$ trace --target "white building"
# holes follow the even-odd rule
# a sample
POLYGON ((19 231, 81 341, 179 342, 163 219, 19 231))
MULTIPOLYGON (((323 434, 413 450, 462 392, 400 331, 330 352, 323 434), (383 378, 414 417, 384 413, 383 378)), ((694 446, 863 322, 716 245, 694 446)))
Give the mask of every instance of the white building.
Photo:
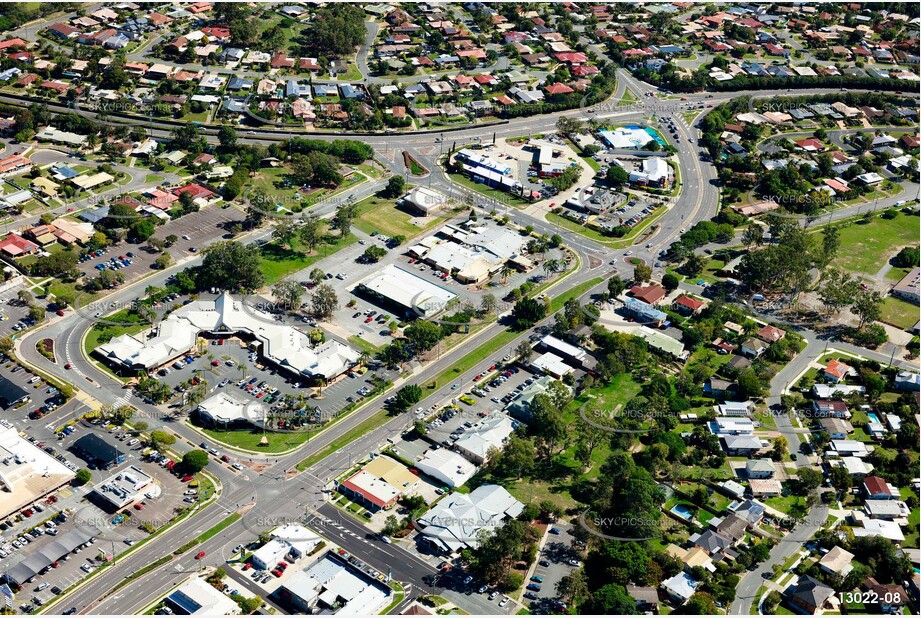
POLYGON ((447 449, 442 449, 429 450, 416 462, 416 466, 420 471, 452 488, 465 484, 476 473, 476 467, 461 455, 447 449))
POLYGON ((424 187, 418 186, 403 198, 404 203, 418 210, 425 215, 444 209, 448 204, 448 198, 441 193, 424 187))
POLYGON ((649 141, 654 141, 653 137, 641 127, 619 127, 612 130, 602 130, 599 134, 604 141, 613 149, 621 149, 642 150, 649 141))
POLYGON ((69 468, 41 449, 21 436, 16 429, 4 421, 0 421, 0 519, 4 519, 9 515, 20 511, 71 481, 75 475, 69 468))
POLYGON ((241 402, 225 392, 219 392, 213 396, 201 402, 197 408, 197 412, 201 420, 211 425, 224 427, 232 425, 249 424, 260 426, 264 425, 266 412, 264 406, 259 402, 241 402))
POLYGON ((309 615, 338 614, 349 616, 365 616, 376 615, 391 601, 392 593, 388 587, 354 568, 330 551, 308 569, 295 574, 283 584, 278 594, 296 613, 309 615))
POLYGON ((480 535, 485 531, 490 532, 503 525, 506 520, 517 517, 525 507, 506 490, 499 485, 482 485, 469 494, 453 493, 420 518, 418 522, 422 527, 422 534, 433 544, 449 554, 467 547, 475 548, 479 545, 480 535))
POLYGON ((255 569, 267 570, 273 568, 278 562, 289 555, 292 561, 309 554, 323 540, 308 529, 300 525, 288 523, 272 531, 271 540, 254 552, 250 559, 255 569))
POLYGON ((348 345, 332 339, 314 348, 307 334, 291 326, 279 323, 270 315, 248 306, 224 292, 214 300, 198 300, 178 309, 158 325, 153 333, 144 341, 126 334, 98 347, 95 352, 111 364, 127 369, 149 371, 165 364, 195 348, 200 333, 231 335, 243 334, 260 342, 262 356, 276 365, 300 376, 329 381, 351 369, 358 361, 360 354, 348 345))
POLYGON ((430 317, 445 310, 451 302, 457 298, 456 294, 391 264, 381 269, 377 274, 359 284, 361 290, 377 298, 402 308, 408 316, 430 317))
POLYGON ((116 509, 121 509, 141 499, 143 495, 153 484, 153 478, 132 464, 110 477, 95 487, 93 493, 112 505, 116 509))
POLYGON ((516 423, 502 413, 494 413, 475 424, 462 435, 455 443, 454 448, 475 464, 482 465, 488 461, 490 448, 501 449, 508 438, 514 431, 516 423))
POLYGON ((193 576, 183 585, 165 597, 164 601, 172 610, 175 615, 232 615, 241 613, 240 607, 235 601, 199 577, 193 576))

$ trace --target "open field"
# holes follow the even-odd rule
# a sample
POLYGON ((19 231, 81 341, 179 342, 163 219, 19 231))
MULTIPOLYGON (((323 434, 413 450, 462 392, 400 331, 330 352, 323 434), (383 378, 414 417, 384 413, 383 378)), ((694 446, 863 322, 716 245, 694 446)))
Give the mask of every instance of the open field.
MULTIPOLYGON (((918 218, 900 212, 897 217, 888 220, 878 217, 866 224, 856 223, 840 229, 840 249, 836 260, 837 266, 847 271, 874 274, 880 270, 892 256, 901 248, 918 242, 918 218)), ((820 235, 815 237, 820 243, 820 235)))

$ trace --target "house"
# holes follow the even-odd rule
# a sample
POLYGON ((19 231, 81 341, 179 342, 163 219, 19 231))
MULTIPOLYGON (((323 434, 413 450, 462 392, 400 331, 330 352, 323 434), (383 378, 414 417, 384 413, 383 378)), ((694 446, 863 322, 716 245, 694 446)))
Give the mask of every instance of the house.
POLYGON ((753 401, 736 402, 728 401, 722 404, 718 404, 714 406, 718 416, 747 416, 749 417, 754 413, 755 405, 753 401))
POLYGON ((751 360, 746 357, 739 355, 735 355, 727 362, 726 367, 738 371, 740 371, 752 365, 751 360))
POLYGON ((911 512, 911 510, 904 501, 889 499, 873 500, 869 499, 864 502, 864 509, 869 517, 873 519, 892 520, 904 520, 899 523, 905 523, 911 512))
POLYGON ((649 305, 655 306, 660 300, 666 296, 667 292, 664 287, 654 284, 647 286, 635 286, 630 289, 630 295, 635 298, 649 305))
POLYGON ((830 439, 847 439, 847 436, 854 431, 853 427, 848 421, 834 417, 820 419, 819 424, 822 430, 829 435, 830 439))
POLYGON ((693 535, 690 539, 696 546, 701 548, 711 556, 720 555, 727 549, 733 547, 733 540, 730 538, 712 529, 708 529, 699 535, 696 535, 696 540, 693 535))
POLYGON ((855 555, 847 551, 836 545, 818 563, 821 570, 827 573, 841 577, 845 577, 853 568, 851 563, 855 555))
POLYGON ((917 304, 921 301, 921 294, 919 294, 919 287, 921 287, 921 269, 916 267, 903 277, 891 290, 891 294, 904 300, 917 304))
POLYGON ((826 380, 831 383, 837 384, 843 380, 849 375, 855 375, 856 373, 853 368, 835 359, 831 359, 825 368, 823 373, 826 380))
POLYGON ((831 609, 837 606, 837 602, 834 596, 834 590, 808 575, 802 575, 783 592, 783 596, 791 605, 807 614, 816 614, 820 610, 831 609))
POLYGON ((851 415, 846 403, 842 401, 832 400, 815 400, 811 403, 814 416, 818 418, 830 416, 840 418, 849 419, 851 415))
POLYGON ((31 255, 39 250, 39 246, 32 242, 14 233, 10 233, 0 241, 0 251, 4 255, 10 258, 15 258, 22 257, 26 255, 31 255))
POLYGON ((754 358, 758 357, 762 354, 769 348, 769 344, 756 337, 750 337, 741 344, 741 352, 747 356, 754 358))
POLYGON ((746 477, 749 479, 771 479, 775 475, 776 469, 774 462, 769 459, 755 459, 746 461, 746 477))
POLYGON ((894 388, 898 391, 916 391, 921 389, 921 374, 919 374, 907 371, 901 371, 896 376, 894 380, 894 388))
POLYGON ((674 576, 665 580, 661 583, 661 587, 665 592, 675 603, 684 604, 694 593, 700 583, 688 574, 682 571, 674 576))
POLYGON ((39 177, 32 180, 29 187, 42 195, 49 198, 53 198, 57 196, 59 185, 50 179, 43 177, 39 177))
POLYGON ((739 543, 745 538, 748 526, 747 520, 737 514, 733 513, 720 520, 715 518, 710 521, 710 526, 723 536, 732 540, 734 546, 739 543))
POLYGON ((770 325, 766 325, 756 333, 756 337, 768 343, 775 343, 785 337, 785 331, 770 325))
POLYGON ((900 494, 897 488, 890 484, 880 477, 876 476, 869 476, 864 479, 863 486, 863 492, 868 500, 893 500, 898 498, 900 494))
POLYGON ((631 584, 626 585, 627 594, 634 600, 636 610, 643 613, 659 614, 659 604, 658 593, 654 587, 642 587, 631 584))
POLYGON ((10 176, 27 172, 32 169, 33 165, 31 160, 19 154, 16 154, 0 159, 0 179, 10 176))
POLYGON ((686 295, 682 295, 672 303, 672 309, 684 315, 698 315, 705 305, 705 303, 686 295))
POLYGON ((703 392, 708 395, 714 397, 725 397, 730 391, 734 391, 736 387, 735 383, 722 379, 713 377, 705 380, 703 387, 703 392))
POLYGON ((745 500, 742 504, 738 505, 733 511, 731 504, 729 508, 736 516, 746 521, 748 526, 752 528, 756 526, 763 520, 765 512, 765 506, 752 500, 745 500))
POLYGON ((862 458, 868 456, 872 449, 867 447, 867 445, 857 440, 849 439, 844 439, 840 440, 831 440, 832 451, 826 455, 841 457, 858 457, 862 458))
POLYGON ((727 453, 734 456, 750 456, 764 448, 764 445, 758 437, 751 435, 725 435, 720 438, 722 446, 727 453))
POLYGON ((757 498, 760 497, 777 497, 782 495, 782 485, 780 481, 775 479, 751 479, 749 483, 752 495, 757 498))
MULTIPOLYGON (((876 605, 879 611, 884 614, 903 614, 902 608, 909 603, 909 597, 903 586, 896 584, 880 584, 874 577, 868 577, 860 586, 861 589, 869 593, 869 597, 875 601, 871 605, 876 605)), ((917 578, 917 571, 914 576, 917 578)), ((917 595, 914 597, 917 602, 917 595)))

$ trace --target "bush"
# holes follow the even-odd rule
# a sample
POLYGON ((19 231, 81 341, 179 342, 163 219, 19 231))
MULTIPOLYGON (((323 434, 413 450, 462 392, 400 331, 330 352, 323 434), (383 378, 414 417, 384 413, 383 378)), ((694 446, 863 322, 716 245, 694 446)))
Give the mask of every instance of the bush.
POLYGON ((524 578, 522 574, 517 572, 509 572, 500 585, 504 592, 509 593, 518 590, 522 585, 524 581, 524 578))
POLYGON ((81 486, 87 484, 92 478, 92 474, 89 470, 85 469, 81 469, 77 471, 77 472, 73 482, 74 486, 81 486))

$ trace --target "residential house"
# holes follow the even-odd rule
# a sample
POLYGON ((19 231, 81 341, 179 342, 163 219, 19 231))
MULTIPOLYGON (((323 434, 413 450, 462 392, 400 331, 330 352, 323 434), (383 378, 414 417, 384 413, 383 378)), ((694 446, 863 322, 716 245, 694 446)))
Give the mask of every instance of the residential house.
POLYGON ((672 601, 678 604, 684 604, 694 593, 699 584, 699 582, 683 571, 674 576, 665 580, 661 583, 661 587, 672 601))
POLYGON ((890 484, 882 478, 878 476, 869 476, 864 479, 863 486, 863 492, 867 500, 893 500, 898 498, 900 494, 897 488, 890 484))
POLYGON ((754 358, 758 357, 768 349, 769 344, 755 337, 752 337, 745 340, 741 345, 740 351, 747 356, 754 358))
POLYGON ((674 301, 672 305, 673 310, 684 315, 698 315, 705 305, 703 301, 698 300, 686 295, 682 295, 674 301))
POLYGON ((654 284, 647 286, 634 286, 629 291, 631 296, 649 305, 655 306, 660 300, 666 296, 667 292, 664 287, 654 284))
POLYGON ((631 584, 626 585, 627 594, 634 600, 636 610, 643 613, 659 614, 659 600, 657 590, 653 587, 642 587, 631 584))
POLYGON ((780 481, 775 479, 752 479, 748 482, 753 497, 759 498, 766 497, 778 497, 782 495, 782 485, 780 481))
POLYGON ((831 359, 828 363, 823 372, 825 378, 829 383, 837 384, 845 379, 847 376, 856 374, 853 368, 835 359, 831 359))
POLYGON ((812 403, 812 409, 814 416, 818 418, 831 416, 832 417, 848 419, 852 416, 846 403, 842 401, 832 400, 814 400, 812 403))
POLYGON ((766 325, 756 333, 756 337, 768 343, 775 343, 785 337, 785 331, 770 325, 766 325))
POLYGON ((803 575, 783 591, 783 596, 789 603, 806 614, 815 614, 822 610, 831 609, 838 606, 834 596, 835 590, 807 575, 803 575))
POLYGON ((851 571, 853 567, 851 563, 855 555, 837 545, 826 554, 821 559, 818 563, 820 570, 826 573, 837 576, 844 577, 851 571))
POLYGON ((760 459, 747 460, 746 464, 746 477, 749 479, 769 479, 773 478, 776 472, 776 468, 774 463, 771 459, 760 459))
POLYGON ((854 431, 853 426, 848 421, 835 417, 827 417, 819 420, 819 424, 822 430, 829 435, 830 439, 847 439, 847 436, 854 431))
MULTIPOLYGON (((860 586, 861 590, 871 593, 869 597, 874 600, 870 605, 875 605, 879 612, 885 614, 899 615, 903 613, 903 608, 909 603, 910 597, 903 586, 896 584, 880 584, 874 577, 868 577, 860 586)), ((917 607, 917 593, 914 597, 917 607)), ((917 571, 913 576, 917 579, 917 571)))

